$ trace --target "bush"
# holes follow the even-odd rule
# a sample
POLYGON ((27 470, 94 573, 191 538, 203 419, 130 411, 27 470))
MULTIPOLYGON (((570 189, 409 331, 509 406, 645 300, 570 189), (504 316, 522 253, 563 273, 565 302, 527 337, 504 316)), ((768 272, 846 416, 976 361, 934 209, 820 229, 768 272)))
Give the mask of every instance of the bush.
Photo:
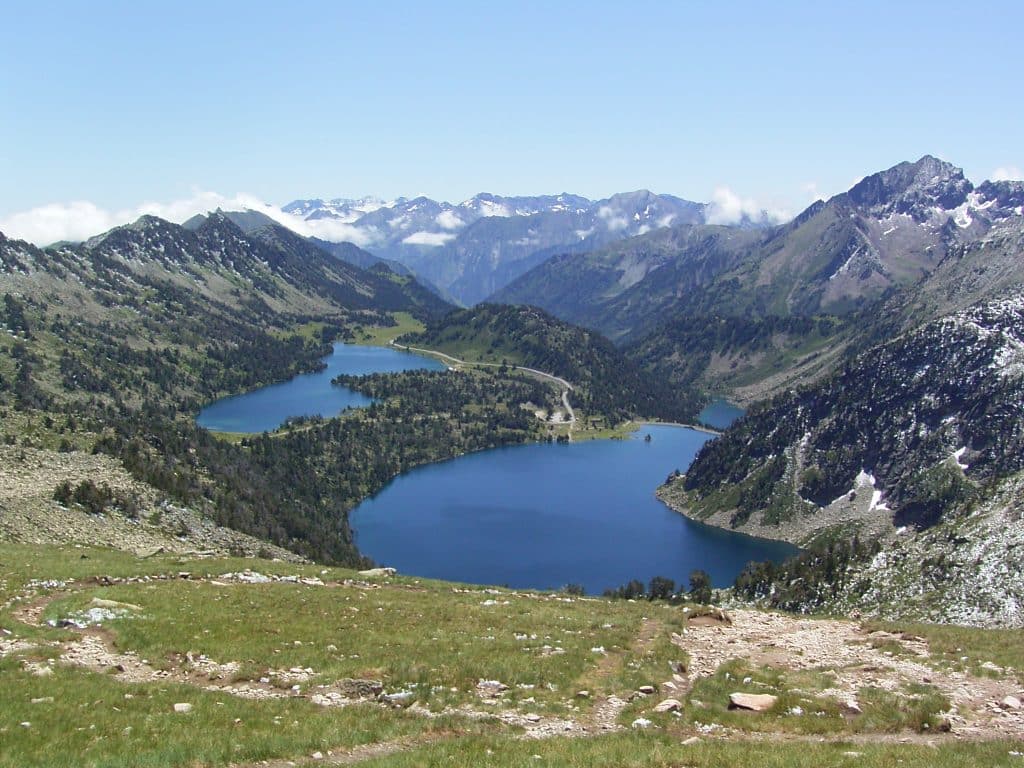
POLYGON ((697 569, 691 572, 689 577, 690 599, 694 602, 702 604, 710 604, 712 600, 712 589, 711 580, 709 574, 705 571, 697 569))

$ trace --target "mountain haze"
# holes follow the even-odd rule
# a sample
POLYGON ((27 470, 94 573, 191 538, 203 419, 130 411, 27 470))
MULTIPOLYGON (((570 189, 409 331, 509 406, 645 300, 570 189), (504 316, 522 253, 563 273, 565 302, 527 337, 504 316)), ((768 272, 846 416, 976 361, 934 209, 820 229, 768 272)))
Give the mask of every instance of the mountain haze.
POLYGON ((596 201, 570 194, 529 197, 505 197, 483 193, 457 205, 422 197, 385 202, 370 200, 297 200, 282 209, 310 221, 331 221, 348 226, 342 233, 378 256, 404 264, 464 304, 474 304, 559 251, 586 252, 604 244, 672 225, 703 222, 706 205, 641 190, 596 201))

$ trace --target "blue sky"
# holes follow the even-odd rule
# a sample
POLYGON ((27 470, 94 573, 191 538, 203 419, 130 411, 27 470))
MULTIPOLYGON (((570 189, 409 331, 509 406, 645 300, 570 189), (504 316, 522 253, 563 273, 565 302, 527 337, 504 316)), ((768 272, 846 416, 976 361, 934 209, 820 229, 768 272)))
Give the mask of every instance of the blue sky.
POLYGON ((106 224, 138 211, 148 201, 170 216, 207 201, 259 198, 280 205, 298 197, 427 195, 456 202, 482 190, 505 194, 573 192, 597 198, 638 187, 708 201, 722 186, 771 210, 796 213, 817 196, 839 193, 862 175, 929 153, 957 163, 976 183, 996 172, 1017 177, 1024 166, 1024 101, 1021 97, 1023 5, 1015 2, 791 3, 616 2, 417 3, 6 2, 4 44, 0 48, 0 230, 37 208, 60 235, 63 216, 80 215, 72 229, 106 224))

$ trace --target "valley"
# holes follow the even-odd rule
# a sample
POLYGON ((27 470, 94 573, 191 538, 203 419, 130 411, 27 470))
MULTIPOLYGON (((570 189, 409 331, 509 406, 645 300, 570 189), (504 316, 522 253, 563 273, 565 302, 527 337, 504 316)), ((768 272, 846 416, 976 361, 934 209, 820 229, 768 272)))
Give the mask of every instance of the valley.
MULTIPOLYGON (((865 758, 862 764, 972 764, 1012 758, 1022 736, 1019 645, 1024 587, 1015 564, 1022 532, 1022 193, 1018 182, 971 183, 951 164, 927 156, 873 175, 782 225, 760 220, 710 225, 704 206, 644 192, 607 199, 474 197, 476 208, 417 200, 378 206, 342 223, 404 231, 376 251, 300 235, 254 212, 215 211, 180 226, 149 215, 83 242, 40 247, 0 236, 0 458, 5 480, 0 496, 0 674, 13 696, 1 709, 6 765, 48 765, 35 738, 72 722, 67 749, 99 761, 145 754, 154 765, 419 764, 441 754, 516 766, 544 759, 616 764, 751 764, 759 744, 780 745, 779 766, 865 758), (550 235, 479 267, 474 238, 521 237, 536 227, 550 235), (761 714, 728 708, 730 693, 770 693, 773 702, 761 714), (630 220, 570 244, 563 227, 630 220), (236 738, 197 737, 190 719, 207 721, 236 738), (120 702, 85 723, 86 700, 120 702)), ((341 201, 295 206, 306 217, 352 217, 341 201)))

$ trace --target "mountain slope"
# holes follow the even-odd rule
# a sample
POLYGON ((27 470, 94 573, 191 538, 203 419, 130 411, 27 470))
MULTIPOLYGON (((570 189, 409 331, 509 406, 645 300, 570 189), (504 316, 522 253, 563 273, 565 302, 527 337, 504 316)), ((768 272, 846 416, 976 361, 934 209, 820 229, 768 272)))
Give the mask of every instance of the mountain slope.
POLYGON ((999 220, 1017 214, 1019 190, 1012 185, 984 184, 975 191, 960 169, 926 155, 915 163, 903 163, 864 179, 849 191, 813 205, 790 223, 760 231, 746 232, 706 227, 621 243, 592 254, 580 254, 549 260, 492 296, 495 302, 536 304, 569 321, 591 326, 614 338, 636 339, 651 329, 660 315, 669 309, 691 315, 780 316, 846 315, 872 303, 892 288, 911 285, 933 270, 951 248, 978 240, 999 220))
POLYGON ((934 321, 861 354, 823 382, 780 397, 755 409, 719 439, 704 446, 685 476, 661 490, 664 499, 693 516, 725 527, 807 543, 825 536, 864 534, 892 537, 899 527, 920 531, 968 517, 978 504, 1024 469, 1024 416, 1020 408, 1024 393, 1024 290, 1019 288, 1000 299, 992 299, 934 321))
POLYGON ((8 331, 0 335, 0 403, 6 442, 66 454, 53 462, 73 469, 78 451, 104 452, 120 460, 135 479, 151 487, 146 497, 189 508, 194 518, 212 520, 320 559, 358 561, 340 497, 329 498, 313 477, 291 477, 293 457, 265 461, 255 452, 216 439, 194 425, 192 417, 203 402, 316 369, 335 338, 349 335, 358 324, 389 324, 391 311, 404 311, 426 320, 449 307, 411 280, 382 269, 367 272, 333 258, 294 233, 279 227, 260 229, 261 237, 248 237, 229 219, 214 213, 193 231, 149 216, 78 245, 43 249, 0 236, 0 324, 8 331))
POLYGON ((606 339, 595 333, 563 322, 537 308, 482 304, 470 309, 457 311, 429 325, 423 333, 403 336, 399 343, 436 350, 467 360, 522 365, 562 377, 573 385, 572 404, 590 416, 601 416, 609 427, 634 416, 652 416, 678 421, 693 420, 699 401, 688 399, 684 393, 649 375, 633 364, 606 339))

